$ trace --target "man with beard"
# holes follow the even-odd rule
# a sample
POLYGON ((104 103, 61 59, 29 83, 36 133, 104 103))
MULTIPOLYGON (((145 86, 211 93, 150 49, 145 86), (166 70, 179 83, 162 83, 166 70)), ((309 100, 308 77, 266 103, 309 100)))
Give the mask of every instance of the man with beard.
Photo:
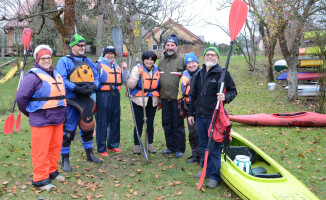
POLYGON ((182 72, 186 70, 183 57, 179 56, 177 52, 178 48, 178 39, 176 34, 171 34, 165 42, 165 48, 164 57, 160 59, 160 61, 158 65, 160 72, 164 72, 161 75, 160 86, 160 90, 162 110, 162 124, 165 134, 167 150, 163 151, 163 155, 175 153, 175 158, 182 158, 185 151, 185 137, 184 122, 183 118, 179 114, 178 103, 177 99, 178 93, 178 88, 180 77, 170 73, 173 72, 182 72))
POLYGON ((91 59, 84 56, 86 48, 86 40, 81 35, 76 34, 71 37, 70 42, 71 51, 70 54, 60 58, 56 66, 58 72, 63 78, 66 90, 67 105, 66 118, 63 129, 64 131, 63 141, 61 150, 62 162, 62 171, 72 171, 72 168, 70 164, 69 158, 71 142, 74 140, 77 124, 79 124, 81 140, 87 155, 87 161, 98 163, 104 162, 93 155, 93 143, 92 145, 94 127, 93 112, 95 109, 95 102, 89 95, 95 91, 99 84, 99 76, 95 69, 91 59))
MULTIPOLYGON (((208 142, 208 132, 217 101, 218 99, 224 103, 229 103, 236 97, 237 93, 236 87, 230 73, 221 68, 217 63, 220 56, 216 47, 209 47, 204 51, 205 63, 200 71, 194 75, 191 84, 190 94, 191 99, 188 121, 190 125, 196 124, 198 130, 199 142, 199 146, 203 155, 205 154, 205 150, 208 142), (223 73, 226 73, 225 80, 225 88, 223 93, 218 93, 220 89, 220 81, 223 73)), ((221 157, 221 144, 211 140, 210 151, 207 163, 206 173, 205 177, 209 178, 208 182, 206 185, 207 188, 215 188, 221 179, 220 175, 221 157)), ((199 173, 194 176, 200 178, 201 173, 199 173)), ((203 168, 203 159, 200 164, 203 168)))

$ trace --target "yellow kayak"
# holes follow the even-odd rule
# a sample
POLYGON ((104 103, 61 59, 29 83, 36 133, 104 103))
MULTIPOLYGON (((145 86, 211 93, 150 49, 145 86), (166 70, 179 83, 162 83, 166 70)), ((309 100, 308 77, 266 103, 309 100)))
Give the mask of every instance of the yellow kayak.
POLYGON ((310 60, 302 60, 298 61, 299 65, 298 67, 319 67, 323 65, 323 60, 319 59, 312 59, 310 60))
POLYGON ((227 154, 226 163, 224 160, 224 156, 222 155, 221 167, 220 174, 222 179, 237 195, 243 199, 260 200, 299 200, 297 199, 306 200, 319 200, 310 190, 288 171, 279 164, 256 146, 240 135, 232 131, 232 141, 230 145, 230 149, 227 154), (250 170, 242 168, 250 166, 246 164, 238 165, 237 159, 238 155, 246 155, 251 161, 251 168, 250 170))

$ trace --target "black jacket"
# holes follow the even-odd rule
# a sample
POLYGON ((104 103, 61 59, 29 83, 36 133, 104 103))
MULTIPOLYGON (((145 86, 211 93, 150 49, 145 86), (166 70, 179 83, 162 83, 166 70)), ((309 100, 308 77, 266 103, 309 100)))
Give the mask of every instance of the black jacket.
MULTIPOLYGON (((210 69, 207 73, 206 68, 204 64, 202 69, 195 74, 192 79, 190 92, 189 94, 191 97, 191 102, 189 110, 189 116, 206 117, 210 118, 213 114, 217 101, 217 95, 215 95, 219 92, 221 77, 222 73, 226 71, 221 68, 218 64, 210 68, 210 69)), ((225 99, 224 103, 229 103, 236 97, 237 93, 236 87, 234 82, 229 72, 226 72, 225 81, 225 85, 226 93, 224 89, 225 99)))

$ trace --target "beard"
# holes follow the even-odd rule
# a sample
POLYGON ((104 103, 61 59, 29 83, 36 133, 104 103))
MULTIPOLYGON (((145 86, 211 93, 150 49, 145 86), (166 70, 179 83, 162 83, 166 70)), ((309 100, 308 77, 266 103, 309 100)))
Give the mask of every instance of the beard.
POLYGON ((175 50, 166 50, 167 55, 170 56, 174 54, 176 51, 177 53, 177 48, 173 49, 175 50))
POLYGON ((217 64, 217 62, 209 61, 211 62, 207 62, 204 64, 208 67, 211 67, 217 64))
POLYGON ((79 51, 79 53, 78 51, 79 55, 84 55, 85 53, 85 51, 79 51))

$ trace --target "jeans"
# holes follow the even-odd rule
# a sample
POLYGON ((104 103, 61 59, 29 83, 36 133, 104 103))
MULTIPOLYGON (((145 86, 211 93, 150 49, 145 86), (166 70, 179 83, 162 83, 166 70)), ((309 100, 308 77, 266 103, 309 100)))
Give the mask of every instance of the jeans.
MULTIPOLYGON (((216 142, 212 139, 210 144, 208 160, 207 161, 206 176, 219 182, 221 179, 220 175, 221 159, 221 144, 216 142)), ((205 155, 209 137, 208 136, 208 131, 210 124, 212 120, 211 118, 197 117, 196 118, 195 123, 196 123, 198 131, 199 141, 199 146, 203 155, 205 155)), ((201 164, 202 168, 205 160, 202 160, 201 164)))

